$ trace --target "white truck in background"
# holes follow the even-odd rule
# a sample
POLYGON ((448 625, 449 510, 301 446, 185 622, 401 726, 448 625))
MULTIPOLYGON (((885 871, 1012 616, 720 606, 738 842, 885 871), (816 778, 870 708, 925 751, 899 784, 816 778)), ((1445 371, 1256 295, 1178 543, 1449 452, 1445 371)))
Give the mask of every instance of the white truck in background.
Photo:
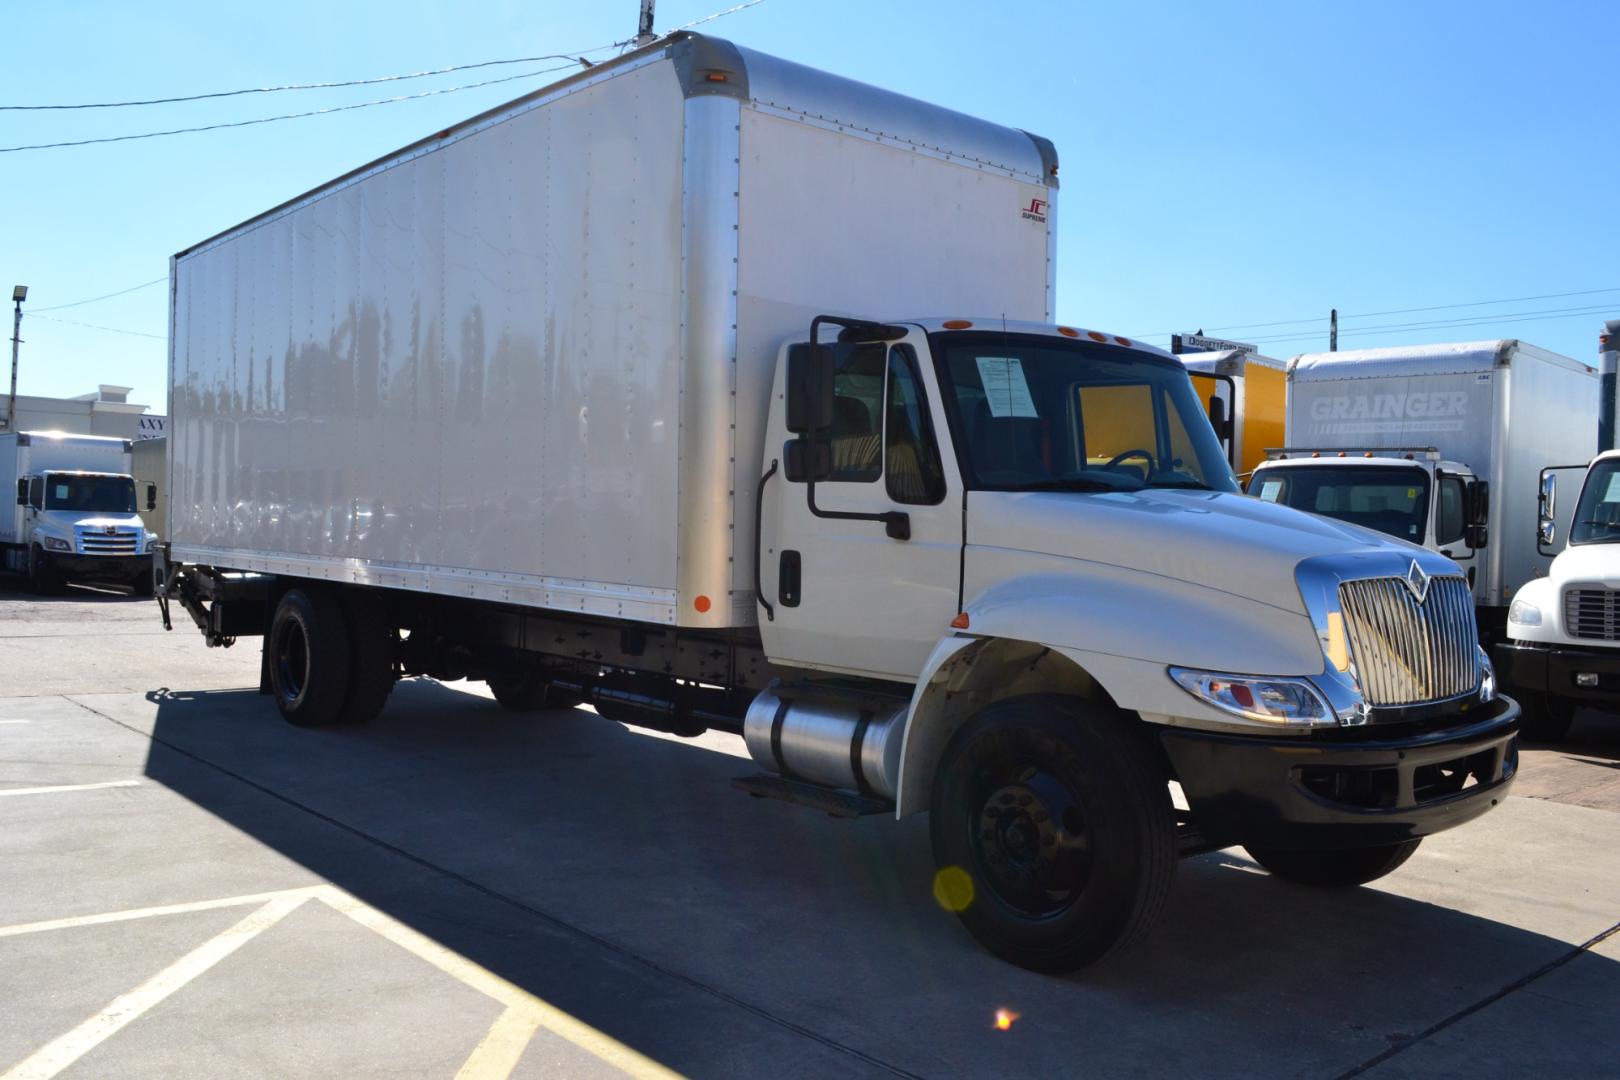
POLYGON ((689 736, 711 728, 739 734, 760 770, 737 787, 842 815, 930 813, 937 896, 989 950, 1048 972, 1084 966, 1140 933, 1163 906, 1178 855, 1241 843, 1273 874, 1322 886, 1357 884, 1391 872, 1431 833, 1469 821, 1499 802, 1515 774, 1517 705, 1496 693, 1465 580, 1451 561, 1339 523, 1242 497, 1184 368, 1171 355, 1109 332, 1052 324, 1058 159, 1046 140, 699 35, 679 32, 407 147, 177 254, 171 265, 170 516, 161 550, 163 616, 182 606, 213 646, 263 636, 261 688, 294 725, 369 721, 402 674, 487 680, 499 704, 518 711, 587 700, 605 718, 689 736))
POLYGON ((1275 448, 1250 478, 1247 490, 1260 498, 1374 529, 1449 557, 1463 567, 1474 594, 1482 640, 1487 646, 1503 636, 1509 603, 1516 589, 1546 573, 1551 557, 1537 550, 1535 490, 1540 470, 1550 462, 1585 461, 1597 450, 1600 386, 1596 368, 1515 339, 1398 347, 1300 355, 1289 362, 1286 446, 1275 448))
MULTIPOLYGON (((129 440, 47 431, 0 435, 0 479, 5 480, 11 511, 0 515, 0 554, 7 572, 26 575, 37 592, 52 593, 68 580, 124 585, 141 595, 152 595, 152 550, 158 537, 147 529, 140 515, 129 440)), ((145 507, 155 506, 155 485, 144 485, 145 507)))
POLYGON ((1526 733, 1540 739, 1558 739, 1568 731, 1578 705, 1590 705, 1612 710, 1620 706, 1620 452, 1612 448, 1616 432, 1615 371, 1620 365, 1620 319, 1607 322, 1600 337, 1600 364, 1608 391, 1600 433, 1602 452, 1586 467, 1577 498, 1560 499, 1558 475, 1573 468, 1549 463, 1541 472, 1538 494, 1538 545, 1544 555, 1557 551, 1547 575, 1524 584, 1513 597, 1507 621, 1507 638, 1492 650, 1524 704, 1526 733))

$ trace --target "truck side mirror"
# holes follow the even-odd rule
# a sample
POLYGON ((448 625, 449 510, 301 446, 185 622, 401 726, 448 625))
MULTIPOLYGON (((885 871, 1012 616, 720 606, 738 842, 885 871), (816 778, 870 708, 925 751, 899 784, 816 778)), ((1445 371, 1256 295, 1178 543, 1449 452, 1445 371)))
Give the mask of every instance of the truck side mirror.
MULTIPOLYGON (((790 482, 803 483, 811 478, 810 439, 799 437, 786 441, 783 454, 785 478, 790 482)), ((828 479, 832 472, 831 448, 827 443, 818 441, 815 445, 814 479, 818 482, 828 479)))
POLYGON ((831 346, 818 345, 812 357, 809 344, 793 345, 789 351, 786 381, 786 426, 793 434, 803 434, 813 429, 823 430, 831 426, 834 407, 834 366, 831 346))
POLYGON ((1550 470, 1542 470, 1538 498, 1538 549, 1541 554, 1550 554, 1550 549, 1556 538, 1555 514, 1556 510, 1556 474, 1550 470))
POLYGON ((156 509, 157 494, 157 487, 155 483, 148 482, 145 486, 145 505, 147 510, 151 511, 156 509))
POLYGON ((1211 425, 1218 439, 1224 442, 1230 442, 1232 435, 1232 422, 1227 413, 1225 401, 1217 396, 1211 395, 1208 404, 1208 414, 1211 425))
POLYGON ((16 501, 18 505, 27 505, 28 499, 28 480, 25 478, 19 478, 16 487, 17 492, 16 497, 16 501))
MULTIPOLYGON (((1472 480, 1467 483, 1465 495, 1466 512, 1466 521, 1469 526, 1486 526, 1489 520, 1489 482, 1481 480, 1472 480)), ((1484 546, 1471 544, 1470 546, 1484 546)))
POLYGON ((1476 550, 1484 549, 1488 543, 1489 531, 1487 526, 1483 524, 1470 524, 1467 528, 1465 536, 1465 542, 1469 548, 1476 550))

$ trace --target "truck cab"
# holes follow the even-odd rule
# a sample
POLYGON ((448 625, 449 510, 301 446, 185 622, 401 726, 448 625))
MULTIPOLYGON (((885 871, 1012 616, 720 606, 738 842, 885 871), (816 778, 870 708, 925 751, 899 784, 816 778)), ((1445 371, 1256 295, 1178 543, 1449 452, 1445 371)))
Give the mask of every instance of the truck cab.
MULTIPOLYGON (((1545 577, 1528 582, 1516 592, 1508 615, 1507 638, 1493 650, 1504 676, 1523 702, 1527 735, 1554 740, 1568 732, 1576 708, 1584 704, 1610 709, 1620 706, 1620 451, 1610 450, 1595 457, 1587 468, 1567 524, 1567 538, 1545 577)), ((1544 469, 1539 496, 1539 543, 1545 552, 1557 550, 1560 520, 1557 474, 1565 468, 1544 469)))
POLYGON ((1266 501, 1330 517, 1423 547, 1455 560, 1468 569, 1476 551, 1487 545, 1488 486, 1465 463, 1443 459, 1438 449, 1430 448, 1353 448, 1326 450, 1273 449, 1256 468, 1246 488, 1249 494, 1266 501))
POLYGON ((141 518, 140 488, 144 487, 144 505, 149 511, 155 503, 156 484, 138 485, 129 470, 130 449, 127 439, 47 433, 20 433, 0 441, 0 459, 13 465, 15 504, 0 533, 0 551, 7 571, 26 575, 38 592, 50 593, 69 580, 125 585, 140 595, 152 595, 152 554, 158 539, 141 518))

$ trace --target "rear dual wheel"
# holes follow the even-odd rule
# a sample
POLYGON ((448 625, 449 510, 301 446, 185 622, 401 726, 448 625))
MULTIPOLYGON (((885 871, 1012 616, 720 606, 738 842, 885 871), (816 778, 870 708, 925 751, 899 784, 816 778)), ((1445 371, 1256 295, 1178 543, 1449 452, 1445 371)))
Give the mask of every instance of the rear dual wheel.
POLYGON ((307 728, 369 721, 381 710, 394 683, 393 631, 380 598, 355 590, 341 597, 332 590, 313 585, 289 589, 277 604, 266 641, 271 689, 279 711, 289 723, 307 728))

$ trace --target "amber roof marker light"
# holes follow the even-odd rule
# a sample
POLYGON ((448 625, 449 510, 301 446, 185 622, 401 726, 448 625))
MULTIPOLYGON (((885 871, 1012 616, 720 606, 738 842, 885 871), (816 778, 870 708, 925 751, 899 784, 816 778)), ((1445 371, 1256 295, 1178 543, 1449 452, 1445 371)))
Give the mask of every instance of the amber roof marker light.
POLYGON ((971 328, 973 325, 972 321, 961 319, 946 320, 942 324, 943 328, 949 330, 963 330, 971 328))

